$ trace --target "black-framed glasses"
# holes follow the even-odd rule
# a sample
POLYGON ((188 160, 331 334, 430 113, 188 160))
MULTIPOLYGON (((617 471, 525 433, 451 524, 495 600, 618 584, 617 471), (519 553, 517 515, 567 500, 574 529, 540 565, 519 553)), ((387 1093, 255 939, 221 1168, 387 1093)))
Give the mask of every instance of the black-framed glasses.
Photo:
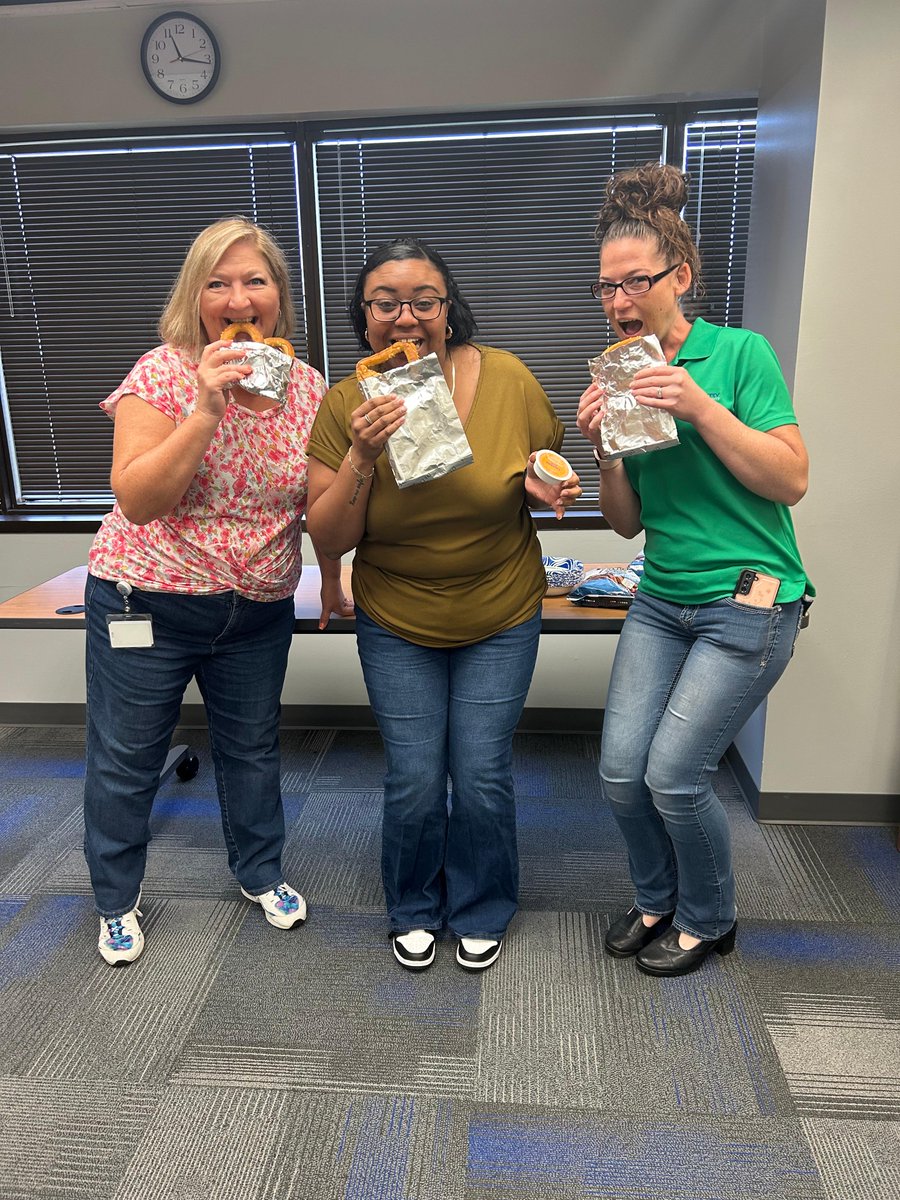
POLYGON ((374 320, 382 322, 391 322, 399 319, 404 307, 408 307, 413 316, 418 320, 426 322, 438 318, 449 297, 421 296, 408 301, 401 301, 388 298, 378 298, 362 302, 374 320))
POLYGON ((648 292, 654 284, 678 268, 681 264, 677 263, 652 276, 644 275, 637 275, 631 276, 618 283, 603 281, 594 282, 591 287, 591 293, 595 299, 602 301, 612 300, 620 287, 626 296, 636 296, 648 292))

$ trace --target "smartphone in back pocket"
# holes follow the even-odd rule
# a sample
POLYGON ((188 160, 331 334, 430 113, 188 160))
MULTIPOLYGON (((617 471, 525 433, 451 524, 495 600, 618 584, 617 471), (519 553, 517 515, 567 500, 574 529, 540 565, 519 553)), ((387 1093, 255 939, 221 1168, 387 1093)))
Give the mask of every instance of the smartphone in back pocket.
POLYGON ((769 608, 774 606, 781 580, 751 569, 744 569, 740 573, 733 595, 734 600, 749 606, 769 608))

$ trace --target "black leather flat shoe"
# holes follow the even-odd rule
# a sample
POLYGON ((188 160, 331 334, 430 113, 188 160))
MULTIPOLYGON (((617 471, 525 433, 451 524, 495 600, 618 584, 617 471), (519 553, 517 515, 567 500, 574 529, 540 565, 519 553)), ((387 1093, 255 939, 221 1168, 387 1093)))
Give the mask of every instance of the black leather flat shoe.
POLYGON ((607 953, 614 957, 621 958, 631 957, 663 933, 671 926, 672 914, 662 916, 653 926, 644 926, 643 915, 638 908, 634 907, 612 924, 605 938, 604 946, 607 953))
POLYGON ((680 976, 694 971, 701 967, 708 955, 715 951, 724 956, 734 950, 737 921, 730 929, 718 939, 702 941, 693 949, 682 949, 679 944, 679 931, 673 928, 639 952, 635 960, 637 968, 644 973, 655 976, 680 976))

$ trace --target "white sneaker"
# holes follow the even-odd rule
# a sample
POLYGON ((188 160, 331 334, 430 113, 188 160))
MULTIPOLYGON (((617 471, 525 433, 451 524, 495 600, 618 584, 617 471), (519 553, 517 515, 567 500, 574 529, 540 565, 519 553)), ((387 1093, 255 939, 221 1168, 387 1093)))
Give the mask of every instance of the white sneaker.
POLYGON ((144 947, 144 937, 137 918, 142 914, 136 904, 135 908, 121 916, 112 918, 101 917, 98 947, 101 955, 108 964, 115 967, 128 965, 139 957, 144 947))
POLYGON ((502 947, 502 940, 475 939, 463 937, 459 940, 456 957, 458 964, 468 970, 482 970, 493 964, 500 954, 502 947))
POLYGON ((422 970, 430 966, 435 960, 435 937, 432 932, 422 929, 416 929, 404 934, 392 934, 391 938, 394 955, 398 962, 409 970, 422 970))
POLYGON ((285 883, 281 883, 275 888, 260 895, 253 895, 241 888, 242 895, 252 902, 261 905, 267 922, 280 929, 290 929, 303 923, 307 916, 307 907, 305 898, 285 883))

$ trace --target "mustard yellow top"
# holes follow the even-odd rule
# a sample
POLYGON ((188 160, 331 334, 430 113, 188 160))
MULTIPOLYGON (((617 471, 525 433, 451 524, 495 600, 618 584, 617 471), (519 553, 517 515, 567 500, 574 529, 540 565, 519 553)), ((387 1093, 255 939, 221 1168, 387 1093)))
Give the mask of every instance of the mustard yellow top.
MULTIPOLYGON (((475 397, 464 429, 475 461, 441 478, 402 489, 397 488, 386 455, 379 456, 369 499, 365 532, 354 557, 352 584, 354 600, 368 616, 390 632, 423 646, 450 647, 475 643, 529 619, 537 611, 546 587, 540 547, 526 502, 524 474, 530 452, 547 447, 558 451, 565 431, 538 381, 518 358, 504 351, 478 345, 481 367, 475 397)), ((353 375, 332 386, 323 399, 308 443, 308 454, 337 471, 350 445, 350 414, 363 400, 353 375)))

